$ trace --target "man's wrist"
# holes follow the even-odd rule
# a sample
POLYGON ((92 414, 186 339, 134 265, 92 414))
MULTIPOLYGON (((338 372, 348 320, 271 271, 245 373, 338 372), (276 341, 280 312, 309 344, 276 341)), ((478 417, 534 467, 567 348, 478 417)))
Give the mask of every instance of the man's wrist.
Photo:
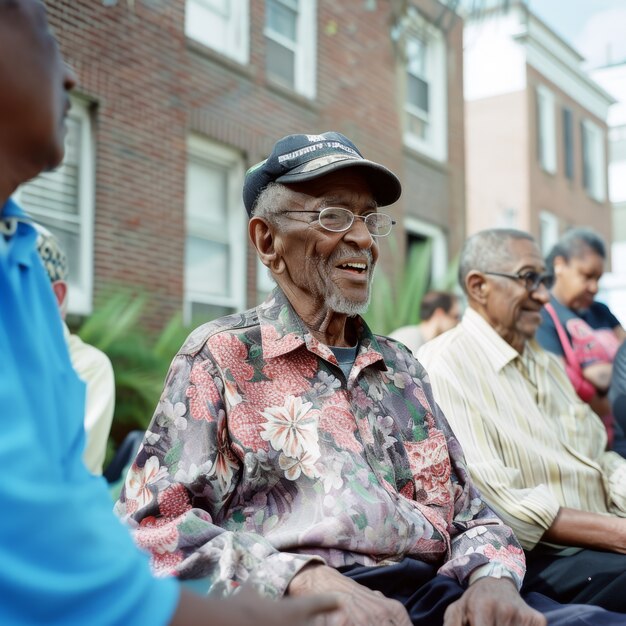
POLYGON ((473 570, 470 574, 468 581, 468 585, 471 585, 480 580, 487 577, 499 579, 509 579, 517 587, 514 575, 501 563, 488 563, 473 570))

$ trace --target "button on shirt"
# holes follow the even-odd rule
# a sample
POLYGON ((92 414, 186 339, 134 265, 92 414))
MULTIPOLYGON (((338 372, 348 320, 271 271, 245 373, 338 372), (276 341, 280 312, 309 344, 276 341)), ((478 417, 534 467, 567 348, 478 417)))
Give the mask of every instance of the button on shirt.
POLYGON ((72 369, 64 339, 59 310, 35 247, 36 233, 23 212, 11 201, 0 208, 0 371, 0 466, 4 472, 0 486, 0 614, 0 624, 95 625, 168 623, 178 599, 176 582, 152 578, 146 558, 135 549, 129 534, 111 513, 111 503, 104 480, 90 475, 81 460, 84 444, 84 386, 72 369))
POLYGON ((576 395, 561 364, 533 340, 527 342, 522 355, 505 342, 485 320, 472 309, 467 309, 461 324, 421 348, 418 357, 429 372, 435 398, 445 412, 455 433, 463 446, 472 476, 485 499, 514 530, 526 550, 534 547, 554 521, 560 506, 626 517, 626 460, 615 453, 606 451, 606 433, 600 419, 576 395))
POLYGON ((174 572, 182 578, 207 578, 217 594, 248 580, 269 596, 284 593, 292 577, 311 559, 322 559, 332 567, 360 564, 370 566, 387 564, 411 557, 440 565, 439 572, 467 583, 470 573, 495 565, 509 573, 519 586, 525 569, 523 553, 512 533, 483 502, 468 477, 461 449, 432 397, 424 370, 404 346, 390 339, 374 336, 359 318, 357 356, 346 378, 330 348, 316 340, 304 327, 282 292, 278 289, 257 309, 223 318, 196 329, 173 361, 160 402, 127 481, 116 511, 135 526, 136 542, 150 551, 157 572, 174 572))

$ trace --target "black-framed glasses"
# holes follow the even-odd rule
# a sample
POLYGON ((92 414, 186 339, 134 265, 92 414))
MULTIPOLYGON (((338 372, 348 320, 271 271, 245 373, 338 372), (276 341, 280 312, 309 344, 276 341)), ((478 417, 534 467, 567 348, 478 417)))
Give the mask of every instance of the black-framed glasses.
POLYGON ((501 276, 522 282, 526 290, 530 293, 538 289, 541 284, 548 290, 554 285, 554 275, 550 273, 541 273, 530 270, 525 272, 516 274, 510 273, 491 271, 484 271, 483 274, 501 276))
POLYGON ((388 215, 384 213, 374 212, 363 216, 355 214, 348 209, 337 207, 327 207, 319 211, 306 211, 290 210, 284 211, 281 213, 314 213, 318 214, 318 223, 325 229, 332 232, 343 232, 348 230, 353 224, 355 218, 362 219, 369 233, 374 237, 383 237, 389 235, 393 226, 397 223, 388 215))

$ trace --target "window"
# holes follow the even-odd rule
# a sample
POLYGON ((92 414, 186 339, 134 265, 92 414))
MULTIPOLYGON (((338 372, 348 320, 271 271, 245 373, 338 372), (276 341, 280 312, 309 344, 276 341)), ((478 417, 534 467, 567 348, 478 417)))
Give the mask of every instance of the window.
POLYGON ((583 185, 590 197, 602 203, 606 198, 606 175, 604 133, 600 127, 588 120, 581 121, 581 137, 583 168, 583 185))
POLYGON ((242 64, 247 64, 249 59, 249 9, 248 0, 187 0, 185 18, 185 32, 187 36, 242 64))
POLYGON ((407 258, 412 248, 424 246, 429 241, 431 249, 430 279, 428 284, 437 286, 445 283, 448 265, 447 240, 443 230, 439 227, 418 219, 408 215, 405 220, 405 225, 407 240, 407 258))
POLYGON ((537 126, 538 160, 543 170, 552 174, 556 173, 556 166, 555 109, 554 94, 542 85, 536 88, 537 112, 537 126))
POLYGON ((547 211, 540 211, 539 220, 540 218, 540 248, 543 255, 546 256, 557 241, 559 237, 559 229, 558 218, 553 214, 547 211))
POLYGON ((246 254, 245 211, 240 198, 244 172, 242 160, 237 152, 192 135, 188 141, 188 155, 186 189, 186 232, 184 317, 186 322, 205 321, 245 308, 245 278, 246 254))
POLYGON ((267 77, 278 84, 293 90, 311 99, 315 98, 315 57, 316 53, 315 0, 266 0, 265 7, 266 69, 267 77))
POLYGON ((574 180, 574 149, 573 142, 574 138, 573 115, 572 111, 569 109, 564 107, 562 111, 563 129, 563 139, 564 161, 565 175, 570 180, 574 180))
POLYGON ((405 46, 406 63, 405 82, 405 144, 435 159, 442 161, 447 160, 447 83, 445 42, 442 32, 422 20, 414 14, 415 30, 406 37, 405 46))
POLYGON ((72 97, 72 106, 67 121, 68 129, 65 142, 65 156, 61 166, 52 172, 46 172, 20 187, 16 193, 16 201, 35 219, 51 231, 58 239, 68 259, 69 276, 68 313, 87 316, 92 309, 93 269, 94 166, 94 150, 89 103, 77 97, 72 97))

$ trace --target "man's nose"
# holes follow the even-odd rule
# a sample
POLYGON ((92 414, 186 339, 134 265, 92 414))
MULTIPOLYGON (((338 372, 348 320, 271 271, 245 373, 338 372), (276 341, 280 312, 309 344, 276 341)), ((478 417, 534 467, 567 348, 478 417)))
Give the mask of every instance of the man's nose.
POLYGON ((539 302, 543 305, 547 304, 549 301, 549 297, 550 295, 548 290, 544 283, 540 283, 538 287, 531 293, 531 297, 535 300, 539 302))
POLYGON ((347 241, 353 241, 357 244, 359 248, 366 249, 371 248, 375 240, 369 231, 365 222, 360 216, 356 216, 353 222, 343 238, 347 241))

